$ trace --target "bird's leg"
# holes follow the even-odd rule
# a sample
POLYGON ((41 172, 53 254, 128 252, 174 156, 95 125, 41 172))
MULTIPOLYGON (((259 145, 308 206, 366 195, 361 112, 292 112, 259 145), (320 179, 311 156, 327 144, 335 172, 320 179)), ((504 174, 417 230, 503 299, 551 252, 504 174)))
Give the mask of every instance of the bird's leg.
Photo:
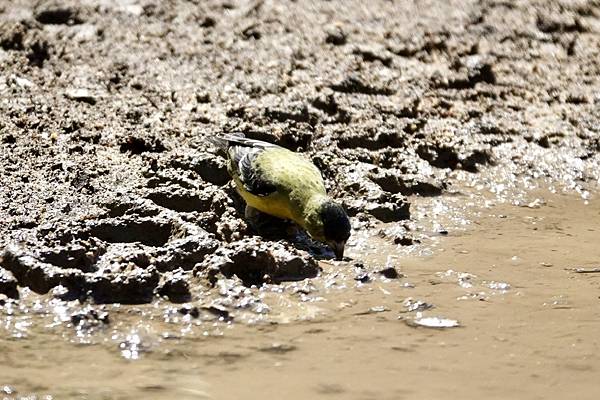
POLYGON ((300 227, 294 223, 291 223, 287 226, 286 231, 287 235, 295 239, 303 233, 300 227))
POLYGON ((245 211, 244 215, 246 220, 248 220, 248 222, 252 223, 253 220, 257 218, 257 216, 261 213, 257 209, 248 205, 245 206, 245 211))
POLYGON ((258 234, 266 238, 271 238, 275 239, 280 238, 285 238, 289 235, 288 230, 291 224, 286 221, 262 212, 246 204, 245 213, 245 218, 251 228, 258 234))

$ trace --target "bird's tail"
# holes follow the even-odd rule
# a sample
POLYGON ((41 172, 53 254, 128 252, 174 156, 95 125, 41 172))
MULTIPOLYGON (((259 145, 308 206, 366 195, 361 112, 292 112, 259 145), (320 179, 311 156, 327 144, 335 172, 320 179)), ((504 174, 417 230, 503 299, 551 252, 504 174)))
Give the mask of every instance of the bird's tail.
POLYGON ((208 142, 209 142, 218 149, 227 152, 228 149, 232 142, 234 142, 244 138, 244 135, 241 133, 231 133, 233 134, 216 135, 207 137, 208 142))

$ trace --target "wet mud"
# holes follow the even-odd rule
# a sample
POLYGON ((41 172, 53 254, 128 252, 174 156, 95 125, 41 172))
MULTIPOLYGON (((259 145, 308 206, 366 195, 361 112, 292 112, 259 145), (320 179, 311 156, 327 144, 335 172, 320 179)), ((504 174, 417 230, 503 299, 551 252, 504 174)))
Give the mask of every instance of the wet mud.
POLYGON ((62 398, 189 398, 276 397, 285 393, 289 398, 325 397, 349 399, 442 398, 448 393, 465 398, 597 398, 598 354, 600 343, 597 339, 600 297, 597 246, 600 206, 595 200, 588 204, 578 195, 537 190, 516 204, 464 195, 443 201, 416 201, 415 213, 428 213, 437 208, 446 209, 420 231, 420 245, 397 247, 379 236, 364 242, 365 248, 349 254, 353 258, 368 252, 363 265, 321 261, 321 275, 297 283, 264 284, 258 289, 248 289, 238 278, 220 278, 216 283, 219 293, 211 303, 193 302, 177 305, 163 301, 137 306, 104 305, 100 307, 39 296, 25 290, 21 300, 2 300, 4 338, 0 339, 2 374, 8 395, 62 398), (447 235, 441 235, 433 228, 441 223, 448 229, 447 235))
POLYGON ((242 387, 276 395, 282 387, 257 387, 259 370, 273 381, 278 367, 301 397, 378 398, 431 397, 446 387, 466 396, 503 397, 502 380, 510 376, 529 398, 557 392, 535 381, 539 376, 578 375, 559 390, 576 390, 578 399, 594 393, 587 379, 599 366, 589 359, 598 346, 591 338, 598 296, 592 240, 598 213, 594 198, 600 178, 600 66, 600 5, 593 1, 378 1, 366 6, 361 2, 181 1, 0 1, 0 325, 5 333, 1 340, 0 395, 102 398, 235 396, 242 387), (285 224, 270 235, 259 235, 243 220, 243 203, 228 178, 224 160, 205 138, 234 131, 305 153, 321 170, 329 192, 347 208, 354 227, 346 261, 335 262, 331 251, 285 224), (95 374, 108 385, 112 372, 132 370, 147 374, 147 383, 126 380, 105 392, 75 383, 95 374), (58 360, 99 359, 89 370, 71 362, 57 387, 51 347, 59 348, 58 360), (462 382, 479 363, 479 381, 460 387, 450 381, 462 382), (112 362, 120 363, 110 374, 97 372, 112 362), (408 386, 394 384, 397 373, 407 378, 408 386), (162 376, 158 363, 178 371, 162 376), (444 378, 432 386, 425 372, 444 378), (569 357, 564 346, 578 347, 569 357))

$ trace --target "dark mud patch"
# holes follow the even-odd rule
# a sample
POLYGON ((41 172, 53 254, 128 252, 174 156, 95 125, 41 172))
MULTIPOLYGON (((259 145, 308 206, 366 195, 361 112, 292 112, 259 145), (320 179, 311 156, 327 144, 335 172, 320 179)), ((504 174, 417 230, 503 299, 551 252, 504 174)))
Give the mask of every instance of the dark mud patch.
POLYGON ((18 298, 19 295, 17 287, 17 281, 12 273, 4 268, 0 267, 0 293, 5 295, 11 298, 18 298))
POLYGON ((404 179, 399 178, 400 173, 396 171, 384 170, 380 169, 369 174, 369 178, 379 185, 384 191, 394 194, 399 193, 405 196, 417 195, 424 196, 440 196, 447 186, 446 182, 440 181, 434 178, 427 178, 420 176, 411 177, 407 174, 404 175, 404 179))
MULTIPOLYGON (((123 139, 120 145, 120 151, 124 153, 128 152, 132 154, 140 154, 150 152, 160 153, 167 149, 161 140, 151 135, 147 137, 135 136, 129 136, 123 139)), ((97 102, 94 98, 84 94, 80 94, 76 99, 90 104, 94 104, 97 102)))
POLYGON ((33 16, 36 21, 42 24, 57 25, 74 25, 84 23, 83 10, 78 7, 76 2, 57 2, 53 0, 49 1, 45 0, 37 3, 33 11, 33 16))
POLYGON ((329 86, 332 90, 337 92, 354 94, 377 95, 390 96, 396 93, 394 89, 383 86, 378 86, 366 83, 360 76, 349 76, 340 81, 329 86))

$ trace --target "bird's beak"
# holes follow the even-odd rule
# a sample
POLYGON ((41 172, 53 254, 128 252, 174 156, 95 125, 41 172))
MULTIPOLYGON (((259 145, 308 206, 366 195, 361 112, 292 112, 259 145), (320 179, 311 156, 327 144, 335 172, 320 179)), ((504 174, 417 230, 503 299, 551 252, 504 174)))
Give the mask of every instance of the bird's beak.
POLYGON ((330 242, 329 245, 333 250, 335 254, 337 260, 342 260, 344 255, 345 246, 346 242, 342 241, 343 242, 330 242))

